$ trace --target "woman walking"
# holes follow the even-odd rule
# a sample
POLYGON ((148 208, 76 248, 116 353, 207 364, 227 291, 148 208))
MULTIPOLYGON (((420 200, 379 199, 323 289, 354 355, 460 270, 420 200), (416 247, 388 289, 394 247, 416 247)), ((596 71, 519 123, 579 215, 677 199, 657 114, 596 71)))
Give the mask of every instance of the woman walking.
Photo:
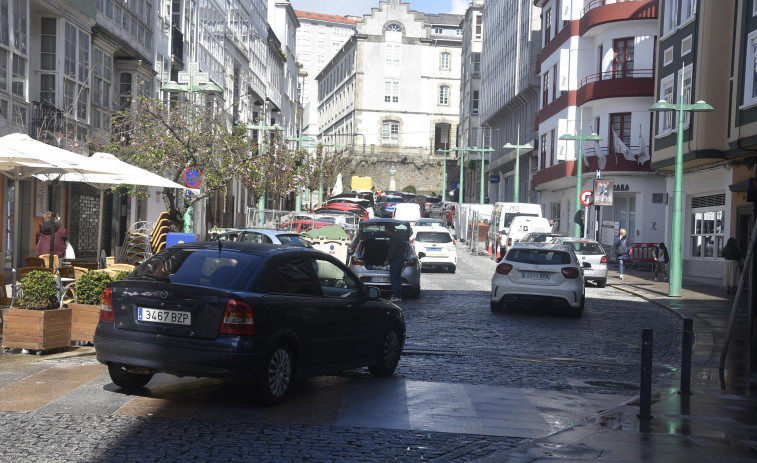
POLYGON ((722 255, 725 259, 725 263, 723 271, 723 283, 727 293, 736 292, 740 278, 740 263, 742 256, 736 244, 736 239, 732 237, 727 240, 725 247, 723 248, 722 255))
POLYGON ((619 236, 615 239, 614 244, 616 249, 616 253, 619 264, 619 277, 621 280, 624 278, 624 274, 625 260, 629 257, 631 250, 629 241, 627 237, 627 233, 625 229, 620 229, 619 236))

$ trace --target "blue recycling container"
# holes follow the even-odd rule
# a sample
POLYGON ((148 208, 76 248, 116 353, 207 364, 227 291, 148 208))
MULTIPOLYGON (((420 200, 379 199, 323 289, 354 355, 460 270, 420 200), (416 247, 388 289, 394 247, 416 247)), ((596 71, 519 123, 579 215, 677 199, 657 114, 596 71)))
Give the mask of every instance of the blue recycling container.
POLYGON ((166 247, 169 247, 173 245, 190 242, 194 242, 199 240, 199 235, 192 233, 186 233, 170 232, 166 234, 166 247))

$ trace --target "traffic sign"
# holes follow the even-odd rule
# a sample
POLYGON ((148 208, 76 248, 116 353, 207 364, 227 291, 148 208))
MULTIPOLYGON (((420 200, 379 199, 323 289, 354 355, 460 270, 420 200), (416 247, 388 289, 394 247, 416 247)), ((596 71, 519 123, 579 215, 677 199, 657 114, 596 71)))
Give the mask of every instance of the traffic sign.
POLYGON ((580 199, 581 203, 585 206, 589 206, 593 201, 592 202, 593 191, 591 190, 583 190, 580 195, 580 199))
POLYGON ((197 188, 201 185, 202 181, 202 176, 201 172, 197 169, 192 167, 188 167, 184 169, 183 175, 184 183, 190 188, 197 188))

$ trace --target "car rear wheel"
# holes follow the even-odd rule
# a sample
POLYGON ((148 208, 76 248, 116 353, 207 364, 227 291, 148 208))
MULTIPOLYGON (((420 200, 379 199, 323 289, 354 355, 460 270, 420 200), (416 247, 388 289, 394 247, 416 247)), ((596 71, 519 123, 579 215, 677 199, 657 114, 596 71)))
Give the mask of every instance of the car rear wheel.
POLYGON ((450 265, 448 268, 449 273, 455 273, 456 271, 456 266, 454 265, 450 265))
POLYGON ((393 374, 398 364, 401 352, 401 336, 397 328, 392 327, 385 334, 381 348, 378 355, 377 364, 369 367, 369 369, 374 376, 389 376, 393 374))
POLYGON ((127 371, 125 365, 113 364, 108 364, 108 369, 109 375, 114 384, 124 389, 138 389, 146 385, 153 378, 153 373, 134 373, 127 371))
POLYGON ((597 279, 596 284, 598 288, 602 288, 606 287, 606 279, 601 279, 603 280, 598 280, 597 279))
POLYGON ((494 312, 504 312, 505 310, 504 305, 504 301, 491 301, 490 303, 491 311, 494 312))
POLYGON ((293 377, 293 358, 289 346, 285 343, 280 343, 269 353, 263 367, 258 384, 258 398, 259 402, 265 405, 273 405, 282 402, 290 390, 293 377))

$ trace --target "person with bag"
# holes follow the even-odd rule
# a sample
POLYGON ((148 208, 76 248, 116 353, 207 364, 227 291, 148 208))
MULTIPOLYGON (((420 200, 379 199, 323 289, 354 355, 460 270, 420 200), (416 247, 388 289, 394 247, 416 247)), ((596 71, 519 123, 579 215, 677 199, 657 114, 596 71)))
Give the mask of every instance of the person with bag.
POLYGON ((51 238, 53 243, 53 253, 61 259, 65 257, 66 251, 66 242, 68 241, 67 230, 62 224, 60 218, 56 215, 53 222, 53 212, 47 211, 44 215, 44 221, 39 226, 36 236, 36 252, 37 256, 50 255, 51 238))
POLYGON ((624 277, 625 264, 625 260, 630 257, 631 251, 630 243, 625 229, 620 229, 619 236, 615 239, 614 244, 616 249, 616 253, 619 264, 619 278, 622 280, 624 277))
POLYGON ((725 260, 723 271, 723 285, 726 289, 726 293, 736 292, 739 283, 741 270, 740 269, 740 264, 742 256, 737 246, 735 237, 731 237, 727 241, 722 251, 722 255, 725 260))
POLYGON ((653 249, 654 269, 654 281, 658 281, 658 274, 662 273, 664 278, 664 282, 668 280, 668 276, 666 266, 669 261, 669 254, 664 242, 660 242, 658 246, 653 249))

